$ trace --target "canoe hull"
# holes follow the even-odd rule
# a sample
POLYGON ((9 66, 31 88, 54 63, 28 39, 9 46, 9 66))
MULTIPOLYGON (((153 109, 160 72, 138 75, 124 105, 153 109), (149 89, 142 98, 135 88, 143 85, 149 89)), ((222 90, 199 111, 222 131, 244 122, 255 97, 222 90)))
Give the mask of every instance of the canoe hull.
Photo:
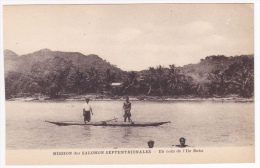
POLYGON ((170 121, 166 122, 132 122, 134 123, 126 122, 107 122, 103 121, 97 122, 87 122, 86 124, 83 122, 60 122, 44 121, 46 122, 54 124, 59 126, 63 126, 78 125, 84 125, 101 126, 112 126, 129 127, 140 127, 153 126, 157 126, 162 125, 168 123, 170 123, 170 121))

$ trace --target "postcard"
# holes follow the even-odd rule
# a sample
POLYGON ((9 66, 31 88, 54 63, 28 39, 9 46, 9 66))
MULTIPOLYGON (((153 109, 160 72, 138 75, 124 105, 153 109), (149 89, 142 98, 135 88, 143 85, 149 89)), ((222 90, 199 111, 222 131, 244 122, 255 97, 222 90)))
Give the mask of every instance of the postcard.
POLYGON ((3 63, 5 120, 5 166, 92 165, 159 165, 256 163, 256 117, 260 115, 255 110, 255 72, 255 18, 254 3, 139 3, 134 4, 27 4, 21 5, 3 4, 3 63))

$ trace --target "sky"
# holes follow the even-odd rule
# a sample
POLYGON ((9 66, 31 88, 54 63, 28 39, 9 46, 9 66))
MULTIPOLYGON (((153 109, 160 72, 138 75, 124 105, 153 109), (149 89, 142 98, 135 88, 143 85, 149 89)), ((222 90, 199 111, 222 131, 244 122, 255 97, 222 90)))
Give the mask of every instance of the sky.
POLYGON ((20 55, 31 53, 46 48, 55 51, 78 52, 87 55, 94 54, 124 70, 140 70, 147 69, 152 66, 156 66, 161 65, 166 67, 172 64, 180 66, 198 62, 207 56, 214 55, 222 55, 231 56, 254 53, 254 8, 252 4, 144 4, 134 5, 35 5, 3 6, 3 33, 4 49, 9 49, 20 55))

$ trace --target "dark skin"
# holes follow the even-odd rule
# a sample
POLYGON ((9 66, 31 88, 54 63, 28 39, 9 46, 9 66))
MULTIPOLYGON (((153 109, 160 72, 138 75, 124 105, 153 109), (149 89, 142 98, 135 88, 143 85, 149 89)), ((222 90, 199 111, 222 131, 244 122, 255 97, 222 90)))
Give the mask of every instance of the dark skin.
POLYGON ((154 144, 154 142, 148 142, 148 144, 149 148, 153 148, 154 144))
MULTIPOLYGON (((128 122, 132 122, 131 118, 130 117, 132 116, 124 116, 124 121, 125 123, 127 118, 128 118, 128 122)), ((127 96, 126 100, 126 104, 130 103, 129 102, 129 98, 127 96)), ((126 113, 126 111, 127 106, 126 108, 124 104, 124 107, 123 107, 125 111, 126 113)), ((127 110, 128 111, 129 110, 129 114, 131 109, 131 103, 130 105, 130 109, 127 110)), ((125 113, 125 115, 126 115, 126 114, 125 113)), ((131 114, 130 113, 130 115, 131 115, 131 114)))
POLYGON ((126 101, 128 104, 129 102, 129 98, 127 96, 126 101))
POLYGON ((186 139, 184 138, 180 138, 179 141, 180 141, 180 145, 172 145, 177 147, 184 148, 188 146, 189 145, 185 145, 186 139))

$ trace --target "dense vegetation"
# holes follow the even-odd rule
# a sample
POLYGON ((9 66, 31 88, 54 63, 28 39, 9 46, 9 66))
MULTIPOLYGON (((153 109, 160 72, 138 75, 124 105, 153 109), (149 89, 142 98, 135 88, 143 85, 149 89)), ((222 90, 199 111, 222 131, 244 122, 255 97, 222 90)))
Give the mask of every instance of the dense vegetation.
POLYGON ((192 64, 181 67, 176 67, 172 65, 165 67, 159 65, 139 72, 125 72, 95 55, 85 56, 79 53, 54 52, 46 49, 34 53, 22 56, 17 55, 11 51, 5 52, 5 82, 6 98, 10 98, 15 96, 32 95, 47 95, 51 98, 57 98, 61 94, 69 93, 78 94, 82 94, 95 93, 100 95, 104 94, 112 96, 123 95, 146 96, 146 95, 157 96, 168 96, 173 97, 187 95, 191 95, 199 97, 210 97, 217 96, 222 97, 231 94, 236 94, 242 97, 252 97, 254 93, 254 59, 253 55, 245 56, 228 57, 222 56, 210 56, 196 64, 192 64), (117 82, 123 83, 115 87, 110 84, 117 82))

